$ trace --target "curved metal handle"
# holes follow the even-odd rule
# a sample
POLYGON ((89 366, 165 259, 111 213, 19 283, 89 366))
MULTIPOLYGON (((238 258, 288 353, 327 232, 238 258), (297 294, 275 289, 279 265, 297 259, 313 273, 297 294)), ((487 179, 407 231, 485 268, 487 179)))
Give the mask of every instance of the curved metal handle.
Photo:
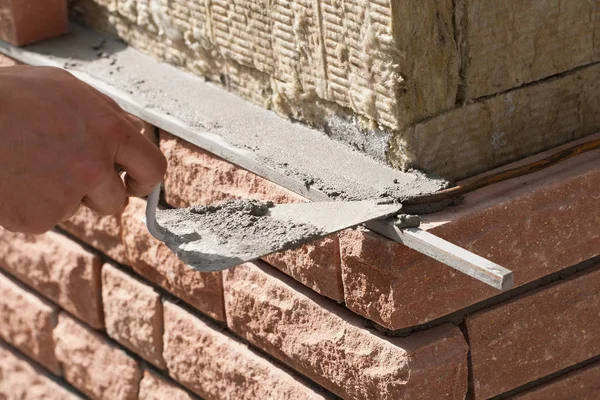
POLYGON ((162 183, 156 186, 148 197, 146 206, 145 215, 145 223, 148 229, 152 236, 159 240, 164 242, 166 236, 166 232, 164 228, 159 225, 156 220, 156 211, 159 201, 162 183))

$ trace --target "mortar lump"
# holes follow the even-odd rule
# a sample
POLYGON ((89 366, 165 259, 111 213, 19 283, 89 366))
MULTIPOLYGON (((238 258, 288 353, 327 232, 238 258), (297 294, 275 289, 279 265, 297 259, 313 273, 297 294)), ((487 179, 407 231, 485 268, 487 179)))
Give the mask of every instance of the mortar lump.
POLYGON ((157 216, 162 225, 174 234, 184 226, 193 226, 197 236, 189 239, 194 240, 202 240, 203 232, 208 231, 218 237, 220 245, 228 244, 232 251, 252 252, 257 249, 265 249, 269 252, 296 247, 300 244, 320 236, 323 230, 313 225, 277 219, 269 216, 269 209, 275 206, 272 202, 264 202, 257 200, 229 200, 219 204, 192 207, 187 209, 167 210, 161 211, 157 216))

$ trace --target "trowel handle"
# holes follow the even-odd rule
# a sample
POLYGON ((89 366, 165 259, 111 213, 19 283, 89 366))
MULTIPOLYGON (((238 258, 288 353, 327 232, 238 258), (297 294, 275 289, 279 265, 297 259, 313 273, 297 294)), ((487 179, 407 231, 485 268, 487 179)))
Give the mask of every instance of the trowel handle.
POLYGON ((146 206, 145 215, 145 222, 148 229, 152 236, 161 241, 164 241, 165 236, 165 230, 157 223, 156 218, 156 212, 160 196, 162 183, 159 183, 153 190, 148 197, 146 206))

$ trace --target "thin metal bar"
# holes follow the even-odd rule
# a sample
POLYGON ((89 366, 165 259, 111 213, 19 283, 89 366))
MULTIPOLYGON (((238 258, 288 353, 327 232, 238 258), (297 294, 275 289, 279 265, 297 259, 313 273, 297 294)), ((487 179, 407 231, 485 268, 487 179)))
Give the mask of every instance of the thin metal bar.
MULTIPOLYGON (((248 151, 232 146, 219 136, 209 132, 199 132, 181 121, 157 110, 147 109, 128 94, 84 72, 69 70, 73 75, 113 98, 126 111, 160 128, 247 170, 284 187, 304 197, 314 201, 330 201, 329 197, 321 191, 308 188, 302 183, 278 172, 261 163, 248 151)), ((397 229, 391 221, 374 220, 365 224, 368 228, 390 239, 401 243, 474 278, 498 289, 505 290, 512 288, 514 284, 512 272, 479 256, 418 228, 397 229)), ((61 64, 44 55, 22 49, 0 41, 0 52, 21 62, 31 65, 64 68, 61 64)))
POLYGON ((407 246, 478 280, 500 290, 508 290, 514 287, 514 279, 512 271, 505 268, 456 245, 419 228, 413 228, 397 229, 390 221, 374 220, 366 224, 367 227, 407 246))

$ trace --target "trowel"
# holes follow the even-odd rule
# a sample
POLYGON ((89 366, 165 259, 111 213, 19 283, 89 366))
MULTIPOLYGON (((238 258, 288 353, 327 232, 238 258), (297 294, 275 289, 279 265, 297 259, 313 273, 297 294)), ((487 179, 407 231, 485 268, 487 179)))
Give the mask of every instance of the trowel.
POLYGON ((163 242, 188 266, 199 271, 219 271, 280 251, 294 248, 342 230, 373 220, 395 215, 400 212, 402 205, 398 203, 379 203, 375 200, 336 202, 318 202, 269 205, 263 216, 243 215, 240 223, 235 220, 224 221, 219 225, 206 216, 206 212, 219 209, 213 206, 186 209, 160 210, 158 206, 161 190, 160 184, 150 194, 147 201, 145 223, 152 236, 163 242))

